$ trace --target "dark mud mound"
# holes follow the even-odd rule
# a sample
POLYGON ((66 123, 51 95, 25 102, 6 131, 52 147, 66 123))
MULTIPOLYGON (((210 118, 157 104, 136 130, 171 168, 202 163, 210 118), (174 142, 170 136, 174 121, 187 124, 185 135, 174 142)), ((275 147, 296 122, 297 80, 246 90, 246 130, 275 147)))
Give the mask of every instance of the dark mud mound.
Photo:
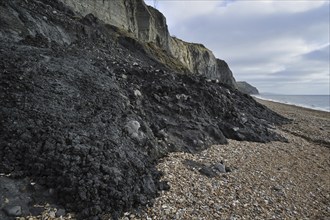
POLYGON ((12 1, 0 3, 1 19, 0 40, 0 173, 10 173, 16 177, 33 177, 36 182, 52 189, 60 203, 70 210, 76 211, 83 218, 109 213, 116 219, 123 211, 150 203, 159 190, 169 189, 167 184, 159 182, 160 174, 155 168, 158 159, 171 151, 182 151, 195 152, 203 149, 211 144, 226 144, 226 138, 264 142, 283 139, 270 129, 274 125, 285 123, 285 119, 257 103, 250 97, 214 82, 210 82, 202 77, 177 74, 157 63, 140 47, 131 46, 137 43, 121 36, 118 44, 118 33, 115 28, 103 24, 91 15, 81 18, 56 1, 12 1))

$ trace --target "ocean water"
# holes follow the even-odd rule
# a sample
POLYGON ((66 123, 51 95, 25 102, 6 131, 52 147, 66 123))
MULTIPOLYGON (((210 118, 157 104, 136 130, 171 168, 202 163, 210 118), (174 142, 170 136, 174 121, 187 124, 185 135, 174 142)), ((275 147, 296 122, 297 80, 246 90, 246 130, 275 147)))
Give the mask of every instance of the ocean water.
POLYGON ((294 105, 307 108, 312 109, 330 112, 330 96, 328 95, 285 95, 265 94, 261 94, 259 95, 254 95, 254 97, 261 99, 287 104, 294 105))

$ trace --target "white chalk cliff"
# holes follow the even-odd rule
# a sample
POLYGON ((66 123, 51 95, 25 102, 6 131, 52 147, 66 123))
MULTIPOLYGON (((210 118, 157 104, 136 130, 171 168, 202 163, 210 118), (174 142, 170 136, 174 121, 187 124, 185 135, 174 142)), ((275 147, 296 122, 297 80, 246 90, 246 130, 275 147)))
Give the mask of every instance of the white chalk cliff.
POLYGON ((189 43, 174 37, 170 36, 164 15, 152 7, 146 5, 143 0, 64 0, 60 0, 64 3, 69 6, 75 11, 84 16, 91 13, 95 16, 107 23, 123 29, 132 34, 135 38, 144 43, 151 43, 160 49, 165 50, 168 55, 172 56, 179 61, 186 68, 192 73, 204 75, 209 78, 213 79, 217 79, 221 82, 237 89, 237 87, 235 79, 228 65, 225 61, 216 58, 212 52, 201 44, 189 43))

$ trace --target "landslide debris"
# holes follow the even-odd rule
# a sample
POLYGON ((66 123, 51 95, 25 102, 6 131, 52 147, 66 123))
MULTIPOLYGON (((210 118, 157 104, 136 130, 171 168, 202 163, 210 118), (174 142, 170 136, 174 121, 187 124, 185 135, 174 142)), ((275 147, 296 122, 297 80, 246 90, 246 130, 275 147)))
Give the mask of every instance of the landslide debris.
MULTIPOLYGON (((1 1, 0 6, 0 133, 0 173, 10 174, 16 178, 31 177, 38 184, 52 190, 55 199, 69 211, 77 212, 79 218, 97 217, 105 213, 111 213, 114 219, 118 218, 124 211, 148 204, 158 195, 159 190, 165 190, 169 188, 167 184, 159 181, 161 174, 155 167, 158 159, 173 151, 197 152, 212 144, 227 144, 227 138, 263 142, 285 139, 273 132, 272 126, 287 122, 286 119, 254 101, 252 98, 215 81, 210 81, 203 77, 176 73, 158 63, 144 50, 144 46, 137 41, 121 34, 117 28, 104 24, 91 14, 81 18, 63 4, 54 0, 38 1, 34 0, 18 1, 1 1)), ((1 201, 1 210, 5 210, 7 205, 16 206, 1 201)), ((33 203, 28 207, 23 206, 20 208, 30 209, 33 203)), ((30 210, 19 210, 24 214, 30 210)))

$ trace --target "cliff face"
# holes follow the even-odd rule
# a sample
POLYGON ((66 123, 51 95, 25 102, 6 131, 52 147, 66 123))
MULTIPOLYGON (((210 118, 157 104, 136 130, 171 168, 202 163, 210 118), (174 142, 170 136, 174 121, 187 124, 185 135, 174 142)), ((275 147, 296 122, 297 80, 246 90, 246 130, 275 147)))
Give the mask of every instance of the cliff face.
MULTIPOLYGON (((0 200, 0 220, 14 219, 5 210, 20 206, 22 216, 26 216, 33 212, 40 214, 44 210, 35 211, 35 205, 54 202, 67 210, 76 212, 77 219, 100 219, 111 214, 111 219, 119 219, 125 212, 137 207, 146 207, 161 191, 169 188, 166 182, 161 182, 161 174, 156 168, 158 159, 174 151, 197 152, 215 144, 224 144, 229 139, 264 142, 284 139, 273 131, 273 124, 283 124, 287 120, 257 103, 254 99, 226 86, 193 74, 178 74, 172 69, 166 67, 144 48, 156 46, 152 43, 142 44, 135 39, 129 37, 122 31, 101 21, 92 15, 79 16, 58 0, 17 0, 0 2, 0 172, 17 179, 21 178, 28 182, 27 190, 38 194, 23 200, 10 199, 5 203, 0 200), (46 196, 39 186, 44 186, 53 202, 44 202, 39 200, 41 194, 46 196), (31 187, 31 179, 38 185, 31 187)), ((190 62, 192 70, 201 71, 201 64, 206 68, 219 68, 228 71, 228 65, 219 59, 215 63, 211 52, 200 45, 186 44, 177 40, 183 50, 176 55, 190 62)), ((174 57, 167 55, 166 50, 154 49, 158 56, 164 55, 164 64, 174 57)), ((0 180, 0 195, 15 195, 2 186, 0 180)), ((21 184, 11 189, 22 189, 21 184)), ((107 4, 115 4, 113 0, 107 4)))
POLYGON ((227 63, 223 60, 217 59, 217 63, 218 73, 216 75, 222 83, 229 85, 233 88, 237 88, 236 80, 235 79, 232 72, 229 67, 227 63))
POLYGON ((83 0, 60 0, 64 3, 69 6, 74 10, 80 13, 84 16, 91 13, 106 23, 110 24, 125 30, 133 34, 133 36, 144 42, 154 42, 160 47, 168 50, 169 32, 166 23, 166 18, 157 10, 146 5, 143 0, 95 0, 91 1, 83 0))
POLYGON ((237 84, 238 90, 244 93, 249 94, 259 94, 259 92, 257 88, 244 81, 241 81, 237 82, 237 84))
POLYGON ((170 36, 167 26, 165 17, 157 10, 145 4, 143 0, 97 0, 93 1, 79 0, 61 0, 67 5, 84 16, 90 13, 93 14, 105 22, 126 30, 139 40, 146 43, 153 43, 168 54, 181 62, 183 66, 187 68, 192 73, 204 75, 209 78, 213 79, 217 79, 221 82, 226 84, 234 88, 237 88, 235 80, 227 64, 223 65, 223 62, 219 62, 210 50, 199 44, 189 43, 170 36))

